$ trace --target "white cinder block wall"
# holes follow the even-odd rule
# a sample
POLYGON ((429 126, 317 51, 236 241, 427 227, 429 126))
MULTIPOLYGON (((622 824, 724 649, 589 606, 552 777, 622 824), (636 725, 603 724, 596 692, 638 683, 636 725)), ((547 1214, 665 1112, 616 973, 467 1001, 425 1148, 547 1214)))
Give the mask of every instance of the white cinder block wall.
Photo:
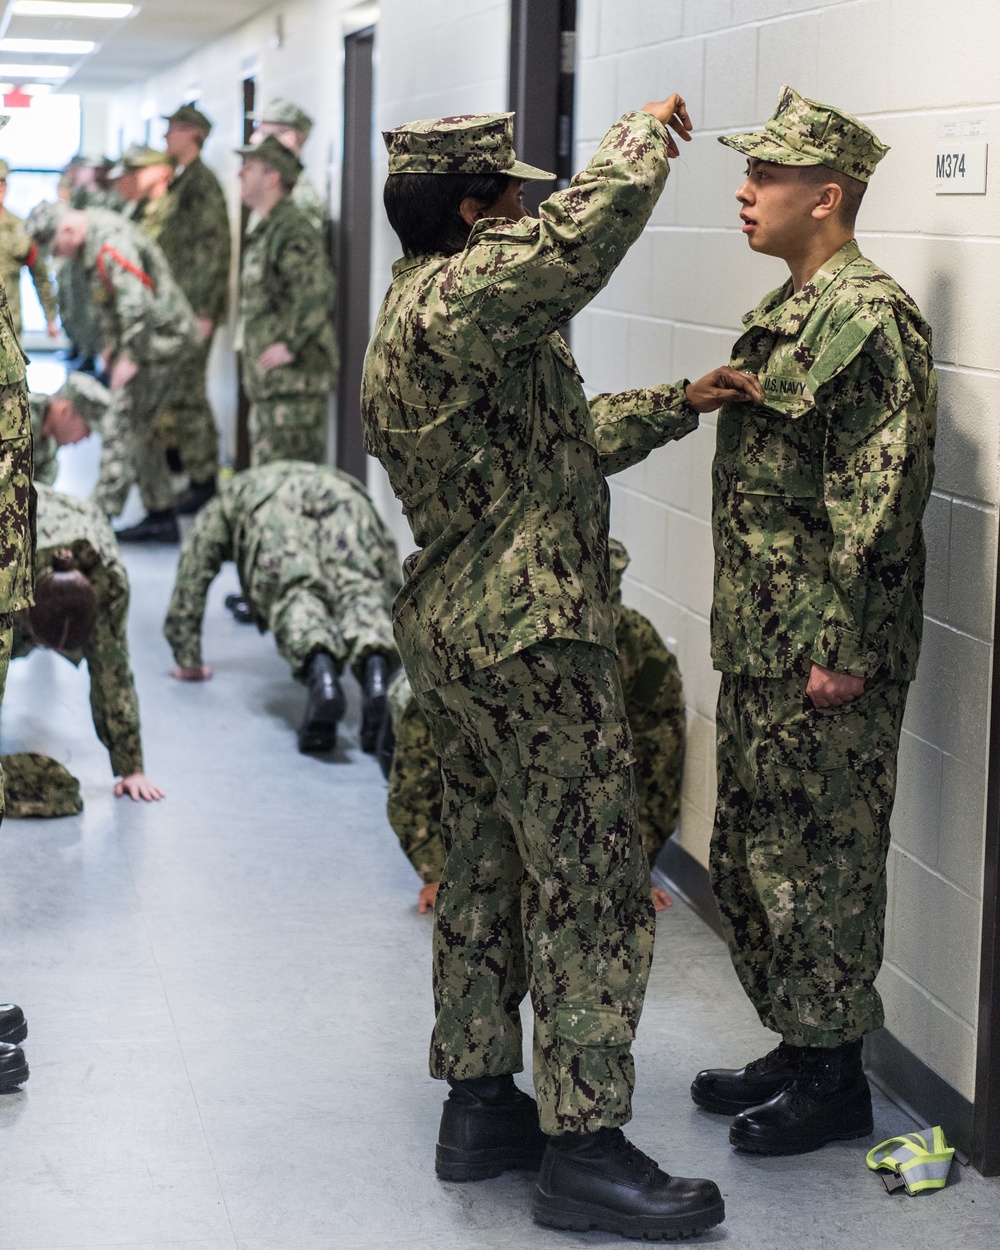
MULTIPOLYGON (((925 524, 930 553, 924 652, 907 713, 891 858, 887 959, 880 981, 891 1032, 970 1100, 973 1096, 984 833, 987 728, 996 554, 1000 401, 1000 165, 985 197, 935 196, 932 154, 943 122, 982 120, 989 141, 1000 145, 1000 84, 993 55, 1000 44, 1000 8, 991 0, 966 0, 960 22, 923 0, 581 0, 577 132, 581 165, 614 117, 676 88, 687 98, 699 137, 681 152, 651 226, 601 298, 578 320, 574 347, 588 386, 596 392, 699 374, 726 359, 744 313, 785 276, 783 265, 751 254, 739 231, 734 193, 741 180, 741 158, 715 142, 718 134, 764 123, 782 82, 862 116, 893 149, 878 169, 858 222, 862 249, 891 272, 916 298, 932 325, 941 384, 937 477, 925 524)), ((613 480, 613 531, 633 553, 625 596, 676 642, 689 704, 690 741, 680 838, 685 848, 705 864, 714 806, 714 705, 718 682, 710 667, 708 617, 711 593, 710 472, 715 423, 707 418, 699 432, 613 480)))

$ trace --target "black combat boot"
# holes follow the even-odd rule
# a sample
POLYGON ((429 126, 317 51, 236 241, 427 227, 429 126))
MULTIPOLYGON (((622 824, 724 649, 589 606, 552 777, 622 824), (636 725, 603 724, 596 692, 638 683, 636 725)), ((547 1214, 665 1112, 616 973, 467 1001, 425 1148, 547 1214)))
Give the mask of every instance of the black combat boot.
POLYGON ((175 511, 181 515, 190 515, 196 513, 217 494, 217 484, 215 476, 212 477, 200 482, 191 481, 186 489, 179 494, 175 502, 175 511))
POLYGON ((165 451, 165 456, 169 471, 173 474, 180 474, 184 472, 184 468, 182 459, 179 448, 175 447, 168 447, 165 451))
POLYGON ((0 1093, 8 1092, 16 1088, 27 1080, 29 1075, 29 1068, 22 1049, 18 1046, 0 1042, 0 1093))
POLYGON ((802 1050, 798 1071, 784 1089, 759 1106, 743 1111, 735 1117, 730 1130, 730 1142, 740 1150, 761 1155, 784 1155, 811 1152, 834 1140, 850 1140, 868 1135, 873 1131, 873 1123, 870 1090, 862 1069, 862 1041, 858 1040, 835 1048, 807 1048, 802 1050))
POLYGON ((312 657, 307 668, 308 682, 308 692, 306 713, 298 734, 298 746, 301 753, 321 753, 331 751, 336 745, 338 724, 345 711, 345 698, 333 659, 327 652, 318 651, 312 657))
POLYGON ((0 1009, 0 1042, 8 1044, 17 1044, 24 1040, 28 1032, 27 1023, 22 1009, 18 1006, 11 1004, 1 1004, 0 1009))
POLYGON ((547 1139, 539 1128, 537 1108, 533 1099, 518 1089, 509 1074, 464 1080, 449 1080, 451 1090, 443 1108, 436 1151, 436 1174, 440 1180, 461 1182, 476 1181, 498 1176, 508 1170, 538 1170, 545 1152, 547 1139))
POLYGON ((384 719, 388 713, 388 686, 391 671, 389 661, 384 655, 376 653, 368 656, 365 662, 362 690, 362 711, 360 735, 360 745, 363 752, 373 754, 376 750, 379 732, 384 719))
POLYGON ((536 1191, 533 1214, 537 1223, 577 1231, 596 1229, 635 1239, 661 1240, 696 1235, 722 1222, 725 1216, 724 1201, 716 1184, 708 1180, 673 1177, 662 1171, 655 1162, 628 1141, 620 1129, 605 1128, 593 1133, 569 1134, 550 1138, 536 1191))
POLYGON ((795 1075, 803 1050, 782 1042, 776 1049, 738 1069, 705 1069, 697 1075, 691 1087, 691 1096, 695 1103, 706 1110, 731 1116, 745 1109, 758 1106, 780 1092, 795 1075))
POLYGON ((233 594, 226 595, 224 604, 238 623, 253 624, 254 620, 253 612, 247 599, 241 594, 233 594))
POLYGON ((152 543, 175 544, 179 542, 180 534, 174 509, 165 509, 150 512, 136 525, 115 531, 116 538, 121 543, 139 543, 148 542, 152 543))

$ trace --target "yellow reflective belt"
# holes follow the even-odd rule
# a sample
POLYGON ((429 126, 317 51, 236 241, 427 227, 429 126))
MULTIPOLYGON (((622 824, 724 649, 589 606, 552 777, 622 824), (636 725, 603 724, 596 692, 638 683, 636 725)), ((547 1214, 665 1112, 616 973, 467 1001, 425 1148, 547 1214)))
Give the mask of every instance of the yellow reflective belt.
POLYGON ((955 1150, 948 1146, 942 1128, 934 1127, 890 1139, 873 1148, 867 1155, 867 1165, 871 1170, 889 1173, 881 1178, 890 1192, 904 1185, 909 1195, 945 1187, 955 1150))

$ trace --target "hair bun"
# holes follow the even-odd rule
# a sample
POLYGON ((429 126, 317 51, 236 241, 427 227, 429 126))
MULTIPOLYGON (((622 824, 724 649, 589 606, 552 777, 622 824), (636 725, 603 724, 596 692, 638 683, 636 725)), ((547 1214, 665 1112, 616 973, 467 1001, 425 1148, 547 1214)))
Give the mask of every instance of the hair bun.
POLYGON ((72 552, 68 549, 59 549, 53 553, 52 560, 52 571, 57 573, 77 570, 78 566, 76 559, 72 552))

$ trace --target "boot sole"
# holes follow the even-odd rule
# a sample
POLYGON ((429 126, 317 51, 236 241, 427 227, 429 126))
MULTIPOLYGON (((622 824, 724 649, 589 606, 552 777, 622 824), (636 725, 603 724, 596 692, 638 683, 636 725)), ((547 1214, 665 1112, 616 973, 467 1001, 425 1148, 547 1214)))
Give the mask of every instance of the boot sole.
POLYGON ((20 1025, 16 1026, 8 1032, 0 1034, 0 1043, 18 1044, 26 1038, 28 1033, 27 1021, 23 1021, 20 1025))
POLYGON ((533 1218, 538 1223, 550 1227, 579 1232, 594 1230, 613 1233, 630 1239, 671 1240, 696 1236, 720 1224, 725 1218, 725 1203, 721 1201, 701 1211, 671 1217, 627 1216, 604 1207, 590 1204, 577 1200, 540 1193, 533 1206, 533 1218))
POLYGON ((733 1116, 740 1112, 760 1105, 782 1091, 780 1087, 762 1099, 758 1099, 754 1101, 740 1100, 726 1100, 702 1093, 692 1086, 690 1091, 693 1102, 702 1109, 712 1113, 733 1116))
POLYGON ((335 747, 337 742, 337 729, 334 725, 331 729, 310 729, 300 734, 298 741, 299 751, 306 754, 325 753, 332 751, 335 747))
POLYGON ((476 1152, 464 1151, 438 1144, 436 1148, 435 1169, 438 1180, 461 1183, 478 1181, 497 1177, 508 1171, 539 1171, 544 1153, 544 1145, 535 1153, 512 1149, 500 1150, 487 1150, 476 1152))
POLYGON ((869 1116, 864 1120, 859 1119, 837 1131, 824 1132, 798 1138, 772 1141, 731 1128, 729 1138, 731 1145, 745 1153, 768 1156, 783 1156, 808 1153, 815 1151, 832 1142, 853 1140, 871 1135, 874 1129, 873 1119, 869 1116))
POLYGON ((22 1067, 3 1072, 0 1076, 0 1093, 4 1093, 12 1091, 24 1083, 29 1078, 29 1066, 25 1062, 22 1067))

